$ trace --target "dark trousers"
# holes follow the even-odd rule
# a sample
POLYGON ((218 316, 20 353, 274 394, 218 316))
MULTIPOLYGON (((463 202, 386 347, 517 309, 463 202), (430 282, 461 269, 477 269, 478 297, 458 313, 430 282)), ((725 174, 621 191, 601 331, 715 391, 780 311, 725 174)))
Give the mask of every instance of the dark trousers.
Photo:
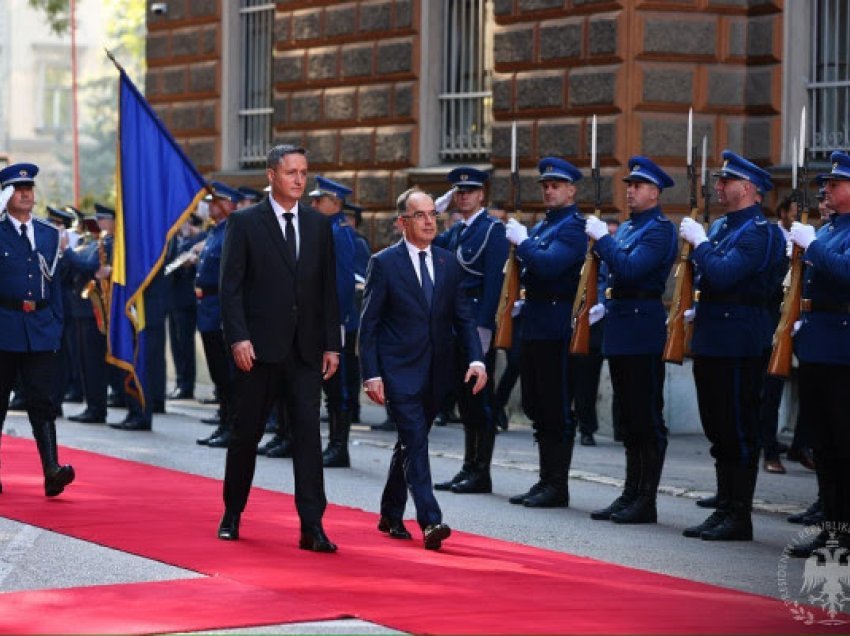
POLYGON ((570 409, 572 390, 568 368, 568 353, 569 339, 563 340, 523 340, 521 354, 521 378, 522 404, 525 414, 532 420, 537 440, 541 443, 550 440, 559 443, 575 439, 576 424, 570 409))
POLYGON ((779 458, 779 444, 777 436, 780 406, 785 383, 784 378, 776 377, 765 372, 763 382, 759 412, 759 437, 765 460, 775 460, 779 458))
POLYGON ((34 427, 38 424, 54 421, 56 404, 53 391, 57 369, 57 354, 51 351, 41 352, 16 352, 0 351, 0 432, 6 417, 11 390, 17 379, 20 378, 21 387, 26 397, 26 408, 31 423, 34 427))
POLYGON ((616 395, 622 416, 621 427, 625 446, 630 448, 653 442, 659 450, 666 449, 668 432, 663 417, 663 391, 665 374, 664 363, 659 355, 628 355, 624 356, 610 356, 608 360, 614 394, 616 395))
POLYGON ((360 372, 360 368, 359 357, 357 353, 357 342, 359 330, 354 330, 345 332, 345 344, 342 357, 344 361, 344 380, 346 388, 347 403, 344 407, 351 413, 353 418, 357 417, 359 422, 359 415, 360 403, 359 403, 362 379, 360 372))
POLYGON ((743 467, 755 466, 759 453, 758 410, 763 374, 762 357, 718 357, 698 356, 694 358, 693 369, 701 422, 705 433, 711 444, 711 454, 718 463, 743 467))
POLYGON ((79 369, 79 355, 76 338, 74 322, 69 319, 64 322, 56 376, 54 400, 57 405, 61 404, 67 391, 82 394, 82 388, 79 369))
POLYGON ((592 350, 586 355, 571 355, 569 361, 573 394, 573 405, 579 429, 583 434, 594 433, 598 430, 598 421, 596 407, 603 357, 599 350, 592 350))
POLYGON ((493 370, 495 366, 495 350, 491 347, 484 357, 484 361, 488 377, 485 387, 477 394, 473 395, 469 386, 463 381, 468 369, 466 352, 460 345, 456 343, 455 358, 455 372, 454 394, 456 398, 460 416, 464 426, 472 431, 495 431, 496 426, 493 414, 493 370))
POLYGON ((154 405, 160 405, 164 404, 165 388, 165 335, 164 326, 157 327, 148 327, 142 332, 140 342, 144 350, 145 360, 144 370, 145 404, 144 410, 138 402, 125 392, 125 398, 130 416, 142 417, 150 424, 154 405))
POLYGON ((168 329, 171 353, 175 369, 176 387, 183 391, 194 392, 196 377, 196 364, 195 333, 197 321, 197 306, 194 302, 190 307, 177 307, 171 310, 168 315, 168 329))
POLYGON ((285 418, 291 431, 295 488, 295 503, 303 527, 320 523, 327 503, 324 490, 321 441, 319 423, 320 398, 322 379, 320 364, 308 365, 293 351, 283 363, 267 363, 256 361, 250 373, 236 369, 233 406, 234 412, 232 436, 228 447, 224 482, 224 503, 228 510, 242 513, 247 502, 255 470, 257 446, 264 434, 265 424, 272 406, 282 397, 285 418))
POLYGON ((75 318, 77 339, 80 355, 82 385, 87 407, 90 412, 96 415, 106 415, 107 378, 106 347, 106 336, 98 331, 95 318, 75 318))
POLYGON ((399 436, 394 447, 387 478, 381 501, 381 514, 392 519, 403 519, 408 489, 415 505, 418 525, 422 528, 442 521, 442 513, 433 491, 428 452, 428 434, 437 410, 428 398, 405 400, 387 400, 387 411, 390 419, 396 423, 399 436))
MULTIPOLYGON (((498 381, 494 394, 494 404, 496 407, 503 408, 507 405, 514 387, 520 375, 521 339, 516 335, 514 335, 510 348, 505 350, 506 358, 506 365, 498 381)), ((514 334, 518 332, 520 316, 514 317, 513 326, 514 334)))
POLYGON ((210 377, 215 387, 215 395, 218 396, 222 426, 229 428, 232 405, 232 400, 234 367, 222 330, 206 332, 200 333, 210 377))
POLYGON ((346 410, 348 405, 348 387, 345 381, 346 365, 345 357, 341 355, 337 371, 328 379, 323 381, 322 386, 326 401, 328 412, 338 413, 343 410, 346 410))

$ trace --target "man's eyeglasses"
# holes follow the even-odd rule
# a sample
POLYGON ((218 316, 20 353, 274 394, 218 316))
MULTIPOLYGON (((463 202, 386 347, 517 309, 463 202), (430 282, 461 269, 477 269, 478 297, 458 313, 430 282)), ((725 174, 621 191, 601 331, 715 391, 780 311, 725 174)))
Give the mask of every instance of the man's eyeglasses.
POLYGON ((426 217, 432 220, 436 220, 438 213, 435 211, 417 211, 413 213, 406 215, 401 215, 401 218, 406 219, 412 218, 417 221, 423 221, 426 217))

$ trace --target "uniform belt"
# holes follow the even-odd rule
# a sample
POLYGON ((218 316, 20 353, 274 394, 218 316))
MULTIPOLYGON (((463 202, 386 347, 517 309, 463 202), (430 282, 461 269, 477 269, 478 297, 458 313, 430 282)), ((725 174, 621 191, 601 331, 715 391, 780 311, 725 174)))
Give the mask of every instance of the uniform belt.
POLYGON ((815 312, 838 313, 850 313, 850 303, 836 303, 824 301, 820 301, 809 299, 802 299, 801 304, 801 310, 804 312, 815 312))
POLYGON ((751 297, 740 294, 733 294, 709 292, 698 290, 694 292, 694 301, 703 303, 732 304, 759 307, 767 307, 771 304, 768 299, 751 297))
POLYGON ((7 309, 16 310, 28 313, 46 308, 49 304, 48 300, 25 300, 4 298, 0 297, 0 307, 7 309))
POLYGON ((471 287, 470 288, 466 288, 462 291, 466 297, 473 297, 477 298, 483 295, 483 287, 471 287))
POLYGON ((525 294, 525 299, 530 301, 551 302, 572 302, 575 296, 575 292, 569 293, 543 292, 535 291, 526 289, 525 294))
POLYGON ((606 299, 625 300, 661 300, 661 293, 649 290, 629 289, 617 289, 608 287, 606 290, 605 295, 606 299))
POLYGON ((210 296, 218 295, 219 291, 218 287, 195 287, 195 295, 197 299, 201 299, 210 296))

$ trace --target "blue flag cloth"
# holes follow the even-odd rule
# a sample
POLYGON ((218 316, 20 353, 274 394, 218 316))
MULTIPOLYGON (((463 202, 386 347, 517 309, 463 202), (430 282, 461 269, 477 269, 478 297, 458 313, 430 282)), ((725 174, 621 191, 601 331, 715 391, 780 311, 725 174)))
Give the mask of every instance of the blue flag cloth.
POLYGON ((163 264, 168 242, 186 220, 206 193, 206 182, 120 66, 118 154, 116 164, 116 216, 112 271, 112 289, 109 317, 107 361, 129 372, 126 388, 144 406, 145 371, 143 342, 145 325, 144 292, 163 264))

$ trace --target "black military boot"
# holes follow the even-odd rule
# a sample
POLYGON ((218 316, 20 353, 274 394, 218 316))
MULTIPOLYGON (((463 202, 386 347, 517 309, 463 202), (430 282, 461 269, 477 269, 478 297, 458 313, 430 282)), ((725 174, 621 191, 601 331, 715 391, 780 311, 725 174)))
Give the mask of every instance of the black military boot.
POLYGON ((743 467, 734 465, 724 468, 730 472, 731 485, 729 510, 723 520, 718 524, 701 532, 700 538, 707 541, 751 541, 753 536, 751 515, 753 495, 758 471, 758 463, 743 467))
POLYGON ((56 437, 55 423, 51 422, 33 423, 32 428, 43 467, 45 495, 51 497, 61 494, 66 486, 73 482, 75 477, 75 471, 71 465, 59 465, 56 437))
POLYGON ((568 475, 571 462, 574 443, 574 438, 567 441, 560 441, 548 440, 541 444, 541 459, 545 460, 547 478, 543 483, 543 487, 539 492, 528 497, 523 502, 523 506, 531 508, 569 507, 568 475))
POLYGON ((328 445, 323 454, 323 466, 330 468, 350 468, 350 461, 348 446, 350 428, 349 413, 344 410, 329 410, 329 440, 328 445))
POLYGON ((449 480, 441 482, 434 483, 434 489, 440 491, 447 491, 451 490, 453 486, 471 477, 474 471, 474 464, 476 456, 477 434, 468 426, 464 425, 464 460, 460 471, 449 480))
POLYGON ((490 468, 495 442, 496 429, 485 431, 479 431, 476 435, 476 457, 473 465, 474 470, 470 476, 452 486, 451 491, 458 494, 492 493, 492 484, 490 468))
POLYGON ((535 432, 535 438, 537 441, 537 445, 539 460, 539 480, 526 492, 513 496, 509 498, 509 503, 518 505, 522 505, 526 499, 541 492, 548 477, 545 463, 543 459, 543 452, 535 432))
POLYGON ((696 501, 696 506, 704 508, 717 508, 717 494, 702 498, 701 498, 696 501))
POLYGON ((629 445, 625 447, 626 469, 626 477, 623 492, 610 505, 605 508, 593 511, 589 514, 592 520, 609 520, 612 514, 619 512, 628 507, 638 497, 638 487, 640 482, 641 470, 641 457, 638 447, 629 445))
POLYGON ((717 498, 715 511, 701 523, 695 526, 689 527, 683 530, 682 535, 689 538, 699 538, 703 532, 712 528, 719 524, 725 519, 730 503, 730 483, 728 474, 718 462, 715 466, 717 486, 717 498))
POLYGON ((223 422, 207 437, 195 439, 198 445, 208 445, 215 440, 222 438, 222 436, 227 436, 229 441, 230 432, 227 426, 223 422))
POLYGON ((666 451, 666 441, 661 448, 657 442, 653 441, 642 444, 638 449, 640 455, 641 473, 638 495, 632 503, 623 509, 611 515, 611 521, 620 524, 645 524, 657 522, 657 514, 656 499, 666 451))

